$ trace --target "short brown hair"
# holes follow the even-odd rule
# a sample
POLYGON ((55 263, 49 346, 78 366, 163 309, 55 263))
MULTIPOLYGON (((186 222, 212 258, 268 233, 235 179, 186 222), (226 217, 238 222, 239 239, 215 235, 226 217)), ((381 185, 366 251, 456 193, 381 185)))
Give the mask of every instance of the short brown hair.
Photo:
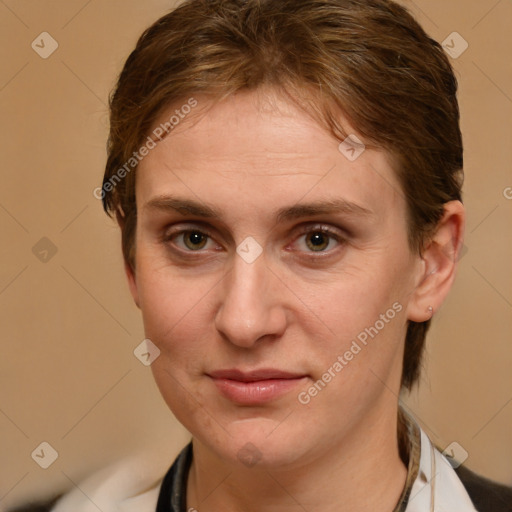
MULTIPOLYGON (((207 93, 216 103, 240 90, 252 90, 264 85, 279 89, 321 122, 340 140, 347 136, 336 114, 342 111, 366 144, 386 150, 391 157, 407 204, 408 241, 411 250, 421 253, 425 243, 442 216, 444 202, 461 200, 463 153, 457 98, 457 82, 449 61, 440 44, 429 37, 404 7, 387 0, 185 0, 179 7, 158 20, 142 34, 125 64, 110 98, 110 129, 107 160, 101 195, 105 212, 115 213, 122 230, 122 244, 125 261, 135 270, 135 232, 137 215, 135 197, 135 172, 123 172, 123 180, 111 181, 148 136, 150 128, 164 109, 193 93, 207 93)), ((420 323, 408 321, 401 386, 410 390, 419 379, 422 355, 430 320, 420 323)))

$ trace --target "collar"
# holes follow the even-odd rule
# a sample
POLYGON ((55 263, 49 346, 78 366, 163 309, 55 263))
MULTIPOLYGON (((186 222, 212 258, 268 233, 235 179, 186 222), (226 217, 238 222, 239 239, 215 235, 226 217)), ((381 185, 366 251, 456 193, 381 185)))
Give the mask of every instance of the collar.
MULTIPOLYGON (((129 457, 110 467, 93 474, 67 494, 50 510, 53 512, 68 512, 72 510, 83 512, 97 512, 99 507, 104 512, 187 512, 186 501, 187 478, 193 455, 192 445, 190 441, 180 452, 163 478, 161 476, 168 467, 168 452, 143 453, 129 457)), ((401 455, 408 468, 407 478, 400 498, 393 512, 472 512, 476 511, 462 483, 448 461, 432 443, 426 434, 409 414, 400 407, 399 414, 399 425, 406 427, 398 430, 398 437, 401 455)))
POLYGON ((424 431, 416 422, 414 418, 410 415, 400 406, 399 413, 399 421, 404 421, 409 441, 410 453, 407 479, 403 494, 407 496, 406 500, 399 502, 394 512, 447 512, 453 510, 460 512, 475 512, 476 510, 465 488, 445 456, 437 449, 424 431))
MULTIPOLYGON (((403 491, 393 512, 447 512, 453 510, 460 512, 472 512, 476 511, 463 485, 448 461, 433 444, 427 435, 410 415, 400 406, 398 416, 399 430, 399 443, 402 460, 407 460, 408 472, 403 491)), ((193 457, 192 443, 189 443, 182 451, 162 481, 156 512, 186 512, 186 490, 188 473, 193 457)))

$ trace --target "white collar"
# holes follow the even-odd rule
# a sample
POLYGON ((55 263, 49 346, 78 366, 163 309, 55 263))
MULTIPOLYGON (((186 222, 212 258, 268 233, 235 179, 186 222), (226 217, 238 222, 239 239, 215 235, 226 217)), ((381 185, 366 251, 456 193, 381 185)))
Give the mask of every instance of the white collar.
POLYGON ((458 512, 472 512, 476 511, 468 494, 462 483, 446 458, 432 443, 426 433, 420 427, 421 439, 421 453, 418 473, 410 494, 406 512, 450 512, 454 510, 458 512))

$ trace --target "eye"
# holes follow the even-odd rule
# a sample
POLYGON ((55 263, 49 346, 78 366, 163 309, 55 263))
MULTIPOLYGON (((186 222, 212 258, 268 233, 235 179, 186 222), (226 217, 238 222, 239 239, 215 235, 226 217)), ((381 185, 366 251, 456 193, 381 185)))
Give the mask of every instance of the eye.
POLYGON ((320 253, 331 252, 326 249, 334 249, 333 247, 343 244, 344 240, 342 236, 336 231, 324 226, 314 226, 314 227, 304 232, 297 240, 300 250, 304 250, 308 252, 320 253))
POLYGON ((190 229, 188 230, 183 230, 168 234, 164 238, 164 243, 171 243, 175 245, 180 249, 189 252, 199 252, 207 246, 208 242, 212 242, 209 234, 197 229, 190 229))

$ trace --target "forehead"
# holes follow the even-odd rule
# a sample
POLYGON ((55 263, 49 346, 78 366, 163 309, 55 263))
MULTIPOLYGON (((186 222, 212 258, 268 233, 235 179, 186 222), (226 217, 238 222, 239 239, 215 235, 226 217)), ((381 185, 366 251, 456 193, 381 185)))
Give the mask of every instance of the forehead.
MULTIPOLYGON (((321 198, 330 200, 340 197, 380 214, 391 208, 402 212, 405 206, 404 199, 389 156, 383 151, 368 148, 355 160, 351 161, 339 147, 340 142, 295 104, 269 91, 245 91, 232 96, 213 107, 206 96, 194 95, 198 105, 192 113, 184 115, 177 103, 162 112, 153 127, 163 124, 174 116, 180 120, 171 131, 140 163, 137 172, 137 201, 139 208, 154 198, 167 194, 187 196, 192 199, 236 205, 235 191, 243 194, 246 206, 253 203, 252 198, 258 196, 258 208, 267 203, 296 203, 302 198, 309 200, 321 198)), ((358 134, 343 118, 342 123, 349 134, 358 134)))

